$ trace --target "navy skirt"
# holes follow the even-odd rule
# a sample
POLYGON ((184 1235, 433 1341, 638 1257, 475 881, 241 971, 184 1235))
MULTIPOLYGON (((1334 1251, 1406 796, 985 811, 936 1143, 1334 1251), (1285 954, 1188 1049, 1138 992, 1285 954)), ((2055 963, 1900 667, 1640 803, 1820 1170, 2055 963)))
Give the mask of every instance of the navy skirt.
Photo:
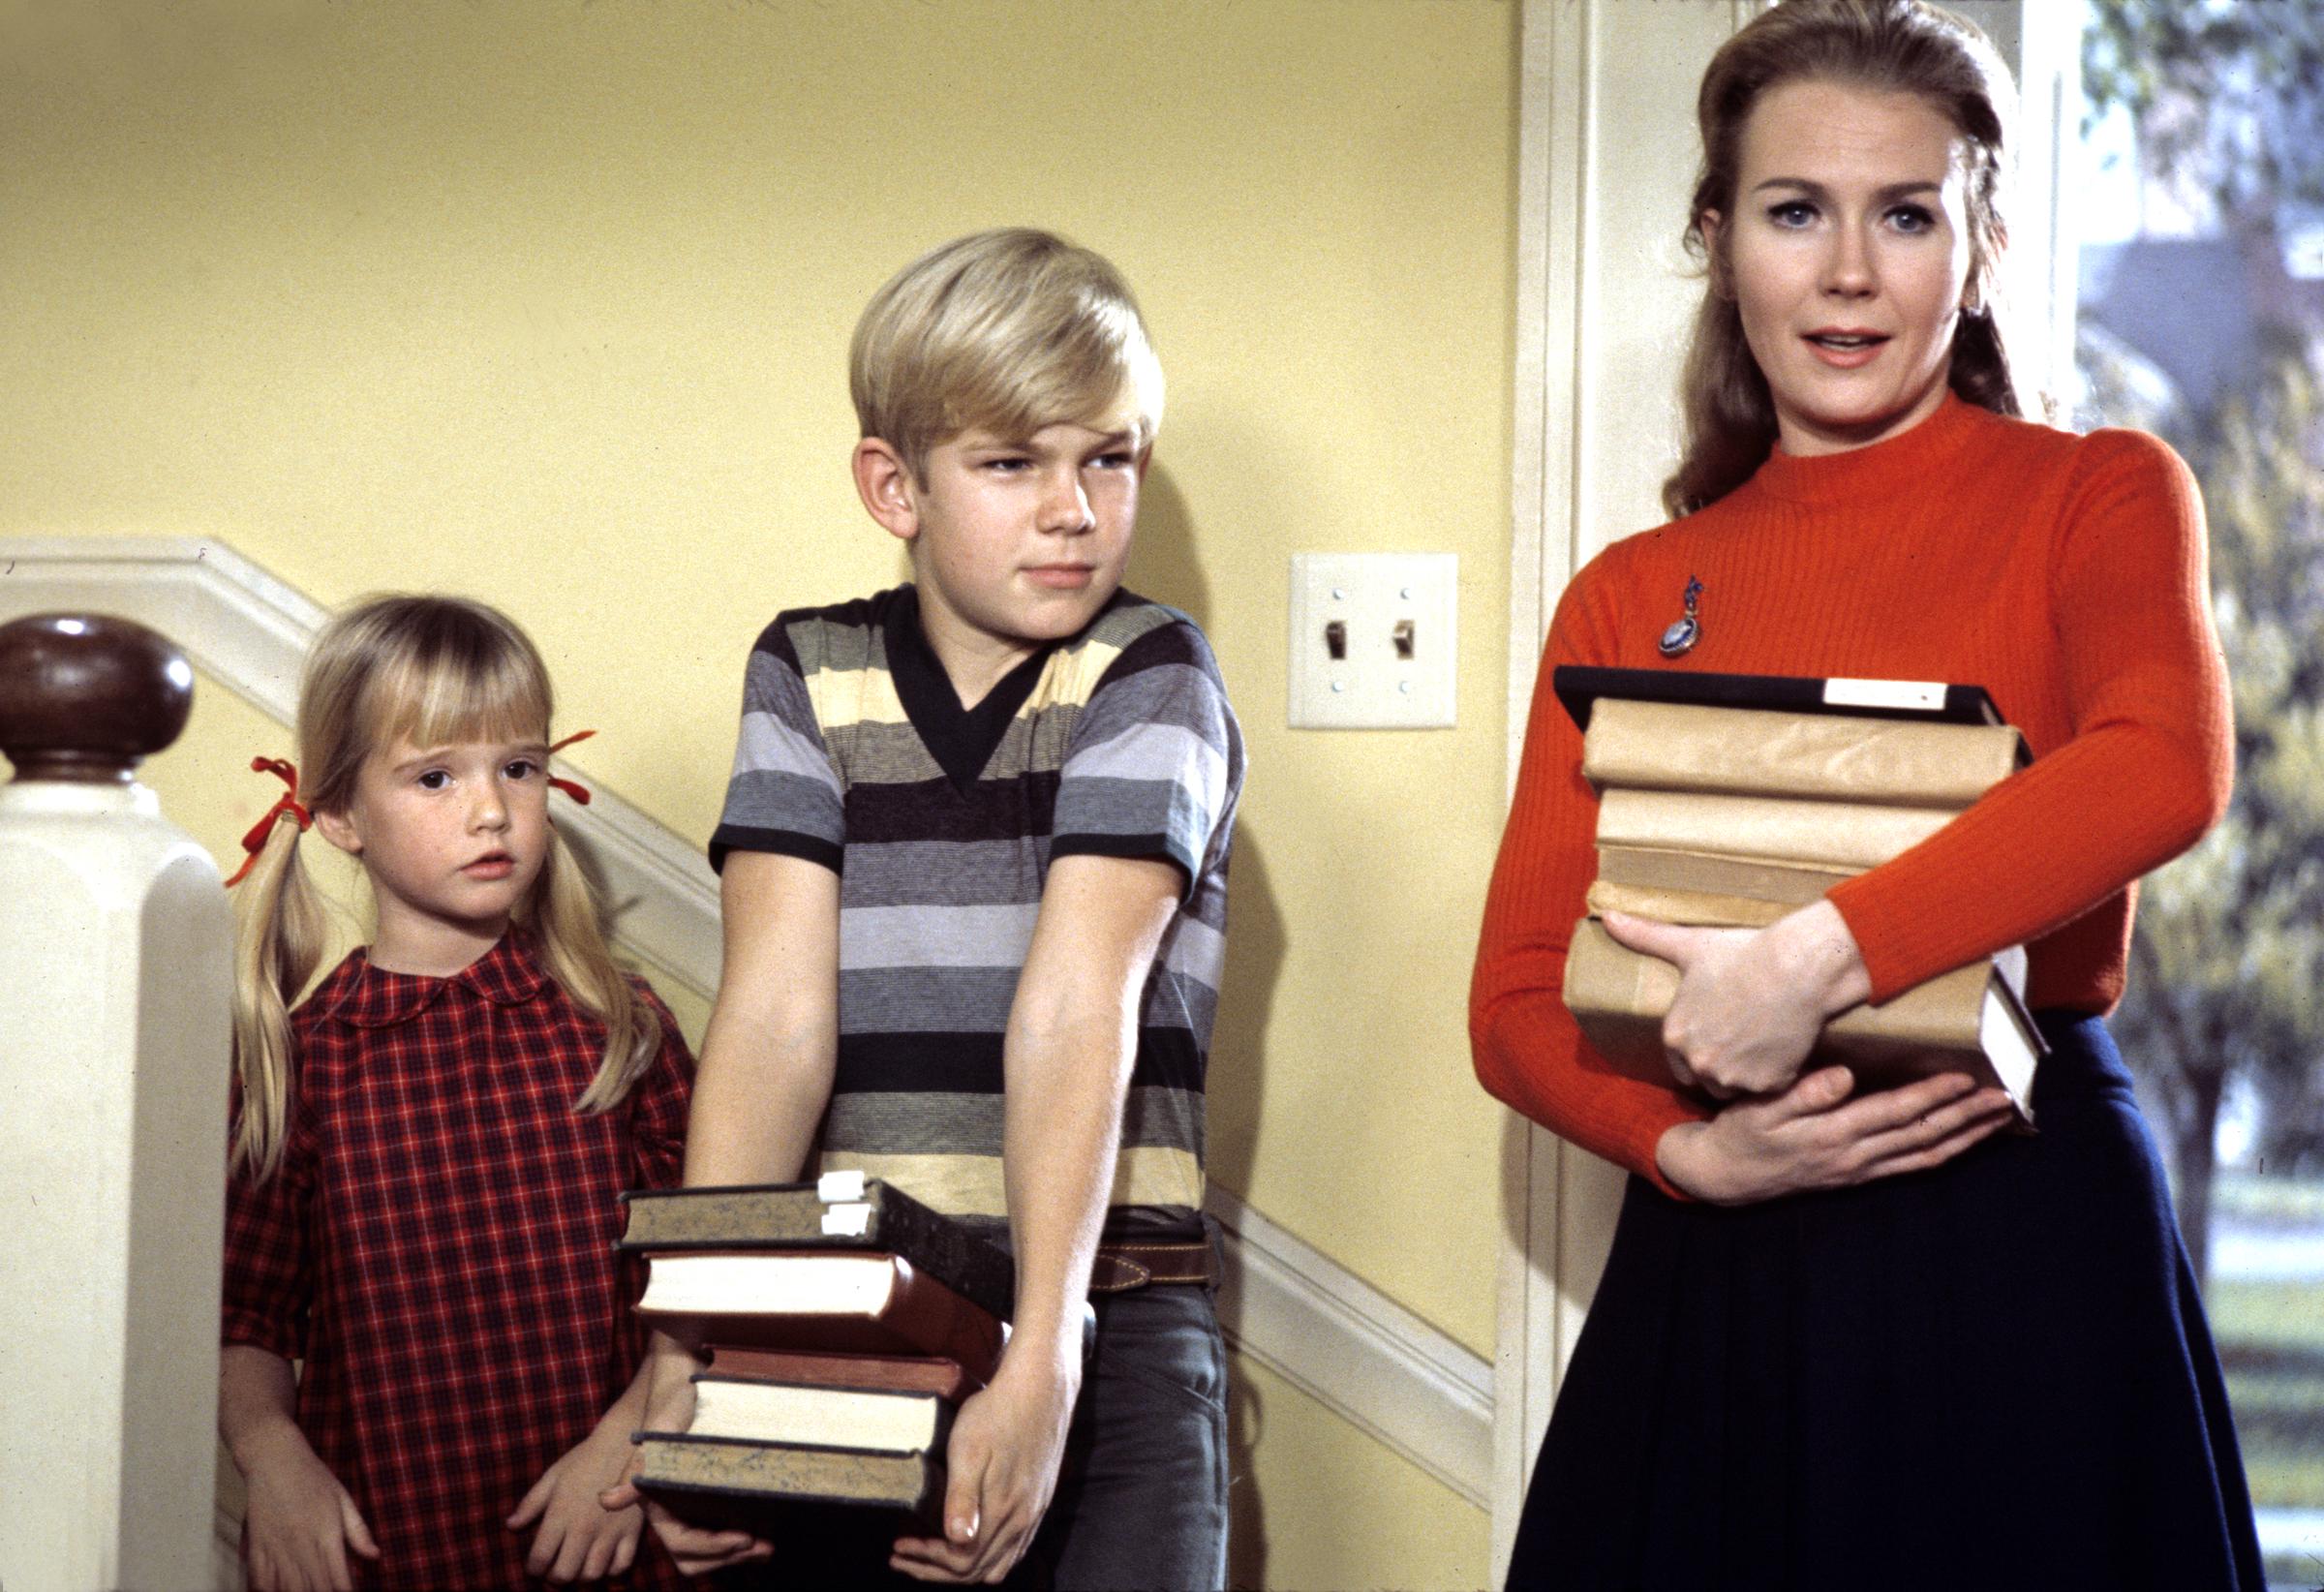
POLYGON ((1608 1264, 1554 1410, 1514 1545, 1509 1586, 1578 1592, 1781 1592, 2104 1588, 2111 1592, 2265 1592, 2251 1511, 2217 1359, 2152 1143, 2113 1041, 2097 1019, 2054 1012, 2040 1022, 2053 1053, 2036 1075, 2036 1136, 1999 1135, 1944 1166, 1845 1190, 1730 1208, 1680 1203, 1632 1178, 1608 1264))

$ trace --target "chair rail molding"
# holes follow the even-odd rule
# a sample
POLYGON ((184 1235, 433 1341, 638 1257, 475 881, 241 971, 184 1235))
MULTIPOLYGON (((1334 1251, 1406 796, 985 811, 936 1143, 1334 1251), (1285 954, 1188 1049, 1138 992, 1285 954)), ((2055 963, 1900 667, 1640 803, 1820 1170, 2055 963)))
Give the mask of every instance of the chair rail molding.
MULTIPOLYGON (((1222 1324, 1237 1348, 1479 1508, 1492 1496, 1492 1372, 1489 1362, 1214 1184, 1207 1203, 1226 1233, 1228 1277, 1220 1299, 1222 1324)), ((32 612, 76 609, 127 616, 169 635, 202 673, 283 724, 292 720, 300 663, 327 610, 220 540, 194 537, 0 536, 0 623, 32 612)), ((614 902, 616 940, 708 997, 716 991, 720 953, 717 882, 699 849, 593 780, 595 801, 559 816, 614 902)))

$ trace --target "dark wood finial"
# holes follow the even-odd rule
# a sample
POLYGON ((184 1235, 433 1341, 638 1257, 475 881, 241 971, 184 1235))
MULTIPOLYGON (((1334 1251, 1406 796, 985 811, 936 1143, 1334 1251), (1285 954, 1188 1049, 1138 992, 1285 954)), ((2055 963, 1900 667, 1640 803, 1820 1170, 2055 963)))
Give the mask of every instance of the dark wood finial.
POLYGON ((15 765, 16 780, 128 783, 138 761, 173 743, 186 725, 192 703, 193 674, 182 651, 159 633, 126 619, 102 614, 41 614, 0 626, 0 749, 15 765))

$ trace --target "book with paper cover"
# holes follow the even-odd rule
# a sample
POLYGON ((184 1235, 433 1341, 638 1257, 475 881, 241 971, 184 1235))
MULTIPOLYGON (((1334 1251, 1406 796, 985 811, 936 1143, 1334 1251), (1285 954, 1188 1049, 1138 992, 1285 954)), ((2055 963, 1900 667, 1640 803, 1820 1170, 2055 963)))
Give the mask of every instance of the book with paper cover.
POLYGON ((1599 844, 1649 849, 1705 851, 1751 859, 1860 871, 1888 860, 1928 839, 1958 815, 1959 810, 1678 790, 1621 787, 1605 790, 1601 800, 1596 836, 1599 844))
POLYGON ((2012 725, 1786 712, 1605 697, 1597 701, 1584 737, 1582 772, 1594 786, 1689 790, 1925 807, 1964 808, 2031 759, 2023 738, 2012 725))
MULTIPOLYGON (((2002 964, 1990 960, 1941 975, 1878 1005, 1857 1005, 1828 1021, 1815 1050, 1816 1059, 1845 1063, 1856 1073, 1859 1087, 1887 1087, 1941 1073, 1962 1072, 2008 1093, 2022 1125, 2032 1125, 2032 1084, 2037 1062, 2048 1052, 2002 964)), ((1566 961, 1564 999, 1593 1050, 1621 1072, 1667 1086, 1673 1081, 1661 1029, 1681 982, 1675 965, 1623 947, 1593 918, 1583 918, 1575 929, 1566 961)))

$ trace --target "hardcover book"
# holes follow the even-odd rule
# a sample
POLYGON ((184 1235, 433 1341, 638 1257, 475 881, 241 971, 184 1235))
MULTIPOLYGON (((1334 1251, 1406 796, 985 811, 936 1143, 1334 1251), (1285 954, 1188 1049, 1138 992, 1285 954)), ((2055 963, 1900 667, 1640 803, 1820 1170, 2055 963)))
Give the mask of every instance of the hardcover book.
POLYGON ((963 1223, 938 1212, 891 1184, 854 1173, 833 1173, 813 1182, 693 1187, 627 1193, 627 1224, 619 1247, 628 1251, 742 1250, 753 1248, 868 1250, 901 1254, 923 1271, 1005 1321, 1014 1314, 1014 1263, 1003 1249, 963 1223))
POLYGON ((753 1531, 815 1528, 800 1506, 841 1506, 898 1513, 928 1527, 941 1512, 945 1470, 940 1451, 888 1454, 802 1445, 772 1444, 647 1430, 636 1435, 639 1459, 635 1485, 682 1517, 705 1525, 735 1526, 753 1531))
POLYGON ((935 1394, 822 1385, 805 1385, 699 1373, 692 1379, 697 1402, 687 1431, 692 1437, 722 1437, 784 1444, 805 1444, 890 1454, 940 1450, 950 1423, 951 1404, 935 1394))
POLYGON ((636 1309, 648 1322, 693 1340, 750 1347, 939 1357, 957 1362, 976 1381, 988 1383, 998 1362, 1007 1330, 996 1317, 896 1255, 880 1252, 755 1250, 739 1252, 657 1252, 647 1255, 648 1281, 636 1309))
POLYGON ((709 1376, 750 1378, 782 1383, 926 1393, 956 1400, 983 1386, 956 1362, 941 1357, 858 1354, 755 1348, 715 1342, 707 1347, 709 1376))
POLYGON ((1885 718, 1968 724, 2001 724, 2006 721, 1982 687, 1930 682, 1733 674, 1677 669, 1636 669, 1567 664, 1554 669, 1551 687, 1578 727, 1588 731, 1596 703, 1610 698, 1806 714, 1885 718))

